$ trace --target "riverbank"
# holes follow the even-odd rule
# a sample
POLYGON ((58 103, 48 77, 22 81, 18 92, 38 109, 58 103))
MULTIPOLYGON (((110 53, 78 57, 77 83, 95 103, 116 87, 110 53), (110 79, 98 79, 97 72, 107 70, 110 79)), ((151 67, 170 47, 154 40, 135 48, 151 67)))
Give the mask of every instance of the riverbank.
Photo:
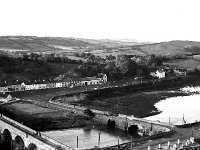
MULTIPOLYGON (((60 97, 60 95, 68 96, 68 94, 72 95, 75 93, 83 93, 89 95, 87 99, 83 101, 73 103, 71 104, 78 105, 82 105, 88 108, 90 108, 105 111, 109 111, 118 114, 133 115, 136 117, 141 117, 141 118, 150 116, 161 113, 155 108, 154 104, 163 99, 171 97, 182 96, 190 94, 179 91, 179 88, 189 85, 196 85, 200 83, 198 76, 195 77, 182 78, 171 80, 165 80, 157 81, 153 83, 144 81, 144 84, 139 84, 133 85, 129 83, 131 85, 124 86, 122 85, 118 87, 105 88, 97 90, 92 90, 93 87, 88 87, 89 92, 84 90, 85 87, 78 87, 74 89, 63 89, 47 90, 29 91, 18 93, 14 93, 13 97, 15 96, 20 98, 29 99, 40 101, 47 103, 51 97, 60 97)), ((47 113, 43 112, 39 113, 31 114, 32 116, 26 112, 22 112, 23 108, 17 108, 11 107, 11 105, 2 112, 5 112, 12 118, 15 119, 17 118, 19 122, 23 122, 37 130, 43 130, 44 125, 49 125, 45 129, 49 130, 57 128, 57 129, 74 127, 83 126, 86 124, 92 123, 85 118, 74 119, 76 120, 71 119, 70 116, 63 116, 61 112, 47 113)))
MULTIPOLYGON (((87 96, 83 100, 71 102, 73 101, 69 101, 69 97, 71 97, 74 95, 68 94, 61 96, 56 97, 54 100, 75 105, 82 105, 87 108, 94 109, 111 112, 117 114, 133 115, 137 117, 143 118, 161 113, 154 105, 161 100, 172 97, 191 95, 187 93, 180 91, 180 88, 190 85, 191 86, 200 84, 199 76, 189 76, 187 77, 183 77, 170 79, 166 79, 153 81, 144 81, 143 84, 130 84, 126 86, 112 87, 109 88, 83 92, 81 92, 87 96)), ((76 95, 78 98, 77 92, 76 95)))

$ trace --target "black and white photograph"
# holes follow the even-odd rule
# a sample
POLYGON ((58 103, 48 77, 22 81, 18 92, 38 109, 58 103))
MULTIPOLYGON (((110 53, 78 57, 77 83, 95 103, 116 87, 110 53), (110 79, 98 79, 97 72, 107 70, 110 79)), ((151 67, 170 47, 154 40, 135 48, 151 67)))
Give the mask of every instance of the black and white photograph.
POLYGON ((0 150, 200 150, 200 0, 195 0, 0 0, 0 150))

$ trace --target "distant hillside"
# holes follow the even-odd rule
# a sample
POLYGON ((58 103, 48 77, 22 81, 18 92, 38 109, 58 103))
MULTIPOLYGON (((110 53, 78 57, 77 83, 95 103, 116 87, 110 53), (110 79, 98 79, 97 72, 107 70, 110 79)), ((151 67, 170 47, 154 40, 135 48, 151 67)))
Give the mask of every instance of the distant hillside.
POLYGON ((40 51, 44 51, 67 50, 82 49, 87 48, 96 49, 124 46, 131 45, 135 45, 140 43, 133 42, 106 40, 94 40, 90 39, 72 38, 52 37, 45 37, 25 36, 3 36, 1 37, 0 38, 0 48, 3 49, 8 49, 23 50, 40 51))
POLYGON ((91 39, 81 39, 81 40, 91 43, 95 44, 101 46, 99 45, 104 46, 110 48, 114 47, 127 46, 139 45, 148 44, 146 43, 138 42, 133 40, 123 39, 121 40, 119 39, 120 40, 106 39, 95 40, 91 39))
POLYGON ((34 52, 48 51, 55 52, 88 52, 104 57, 111 54, 114 55, 122 54, 135 55, 146 55, 150 54, 161 55, 166 55, 173 56, 179 54, 200 54, 200 42, 188 41, 175 41, 156 43, 148 44, 150 43, 142 43, 132 40, 123 39, 121 40, 112 40, 108 39, 96 40, 92 39, 74 38, 51 37, 45 37, 25 36, 2 36, 0 39, 0 49, 11 50, 24 50, 34 52))
POLYGON ((145 53, 159 55, 169 55, 184 54, 188 53, 189 54, 196 53, 200 53, 200 42, 188 41, 171 41, 169 42, 165 42, 152 44, 148 44, 140 46, 137 46, 133 47, 133 50, 140 50, 145 53))
POLYGON ((30 50, 39 51, 37 50, 46 51, 44 50, 52 51, 64 48, 73 47, 80 47, 93 46, 93 44, 89 43, 79 40, 71 38, 64 38, 40 37, 22 36, 3 36, 5 37, 0 37, 0 48, 4 49, 8 49, 25 50, 30 50))

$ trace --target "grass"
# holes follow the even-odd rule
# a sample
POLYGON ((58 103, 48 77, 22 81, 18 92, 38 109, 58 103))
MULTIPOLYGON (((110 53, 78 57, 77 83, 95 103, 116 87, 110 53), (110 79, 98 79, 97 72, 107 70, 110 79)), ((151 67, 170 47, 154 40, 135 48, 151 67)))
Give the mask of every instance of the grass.
POLYGON ((187 69, 191 68, 195 68, 200 69, 200 61, 199 61, 195 59, 174 59, 176 60, 172 60, 165 62, 165 64, 169 64, 168 65, 173 67, 176 68, 187 68, 187 69))
POLYGON ((42 107, 38 106, 39 105, 35 105, 28 103, 13 103, 15 104, 11 104, 11 106, 18 110, 19 110, 25 113, 32 114, 36 114, 41 113, 39 114, 46 113, 50 113, 55 111, 55 110, 42 107))
POLYGON ((116 94, 116 97, 108 98, 104 97, 103 99, 94 97, 94 100, 90 101, 82 101, 77 103, 79 103, 86 106, 87 107, 99 110, 108 111, 110 111, 114 113, 118 113, 128 115, 133 115, 137 117, 142 117, 140 118, 146 117, 152 115, 158 114, 160 112, 154 106, 154 104, 161 100, 167 98, 167 97, 182 96, 186 94, 182 93, 173 93, 162 91, 154 91, 154 93, 148 92, 138 92, 129 94, 124 96, 119 96, 122 94, 118 91, 113 94, 116 94))
POLYGON ((64 111, 60 112, 60 111, 39 106, 28 103, 22 102, 24 103, 14 103, 9 105, 5 105, 0 107, 1 113, 17 121, 22 123, 27 126, 35 130, 42 131, 52 130, 59 129, 65 129, 75 127, 80 127, 92 124, 91 120, 87 117, 75 114, 69 111, 64 111))

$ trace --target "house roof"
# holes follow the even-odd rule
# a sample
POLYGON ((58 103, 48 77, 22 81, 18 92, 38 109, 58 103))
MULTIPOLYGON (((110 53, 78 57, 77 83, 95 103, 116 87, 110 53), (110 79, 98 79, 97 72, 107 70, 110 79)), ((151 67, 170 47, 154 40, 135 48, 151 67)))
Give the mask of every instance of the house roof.
POLYGON ((71 79, 73 80, 71 81, 91 81, 94 80, 92 81, 96 80, 100 80, 95 77, 88 77, 82 78, 76 77, 71 79))
POLYGON ((163 70, 157 70, 157 72, 161 73, 165 73, 165 71, 163 70))
POLYGON ((96 80, 100 80, 95 77, 86 77, 84 78, 82 79, 84 80, 89 81, 96 80))
POLYGON ((103 73, 99 73, 96 77, 97 78, 103 78, 105 76, 103 75, 107 75, 103 73))

